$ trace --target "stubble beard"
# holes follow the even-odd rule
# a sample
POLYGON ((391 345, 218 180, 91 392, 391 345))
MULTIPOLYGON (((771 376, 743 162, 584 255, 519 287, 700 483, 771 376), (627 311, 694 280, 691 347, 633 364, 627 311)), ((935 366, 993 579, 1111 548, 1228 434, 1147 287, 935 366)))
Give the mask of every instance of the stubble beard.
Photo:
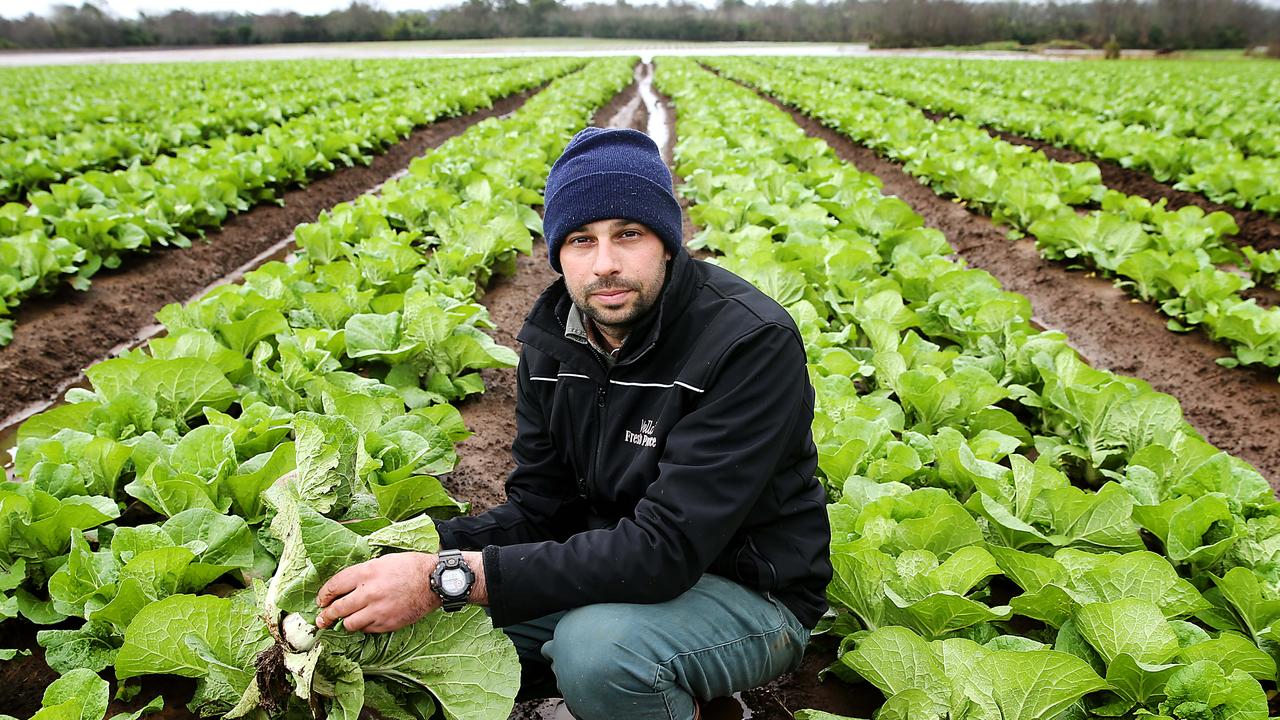
POLYGON ((603 278, 588 284, 579 291, 569 288, 570 299, 581 313, 592 320, 598 327, 608 330, 610 335, 621 337, 626 335, 657 303, 666 279, 666 267, 665 262, 650 279, 644 280, 630 280, 618 278, 603 278), (598 308, 590 303, 591 294, 606 290, 629 290, 634 292, 629 304, 620 308, 598 308))

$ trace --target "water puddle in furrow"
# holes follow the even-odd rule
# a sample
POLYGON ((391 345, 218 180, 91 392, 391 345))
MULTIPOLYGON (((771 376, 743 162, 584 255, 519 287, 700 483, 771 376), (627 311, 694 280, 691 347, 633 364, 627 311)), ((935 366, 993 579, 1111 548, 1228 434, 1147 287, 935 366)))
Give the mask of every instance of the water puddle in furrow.
MULTIPOLYGON (((654 141, 657 146, 665 151, 670 135, 670 129, 667 122, 667 114, 653 87, 654 68, 651 55, 642 56, 642 64, 637 68, 638 93, 648 113, 648 122, 646 132, 654 141)), ((671 164, 672 158, 666 156, 665 161, 671 164)))

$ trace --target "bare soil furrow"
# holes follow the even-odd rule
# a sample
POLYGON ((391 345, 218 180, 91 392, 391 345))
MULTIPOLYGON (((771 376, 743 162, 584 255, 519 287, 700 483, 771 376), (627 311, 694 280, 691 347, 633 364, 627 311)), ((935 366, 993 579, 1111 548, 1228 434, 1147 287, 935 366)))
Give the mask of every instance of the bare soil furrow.
MULTIPOLYGON (((1161 182, 1145 171, 1124 167, 1113 161, 1100 158, 1069 148, 1060 147, 1044 141, 996 129, 989 126, 982 127, 989 134, 1013 144, 1027 146, 1042 151, 1048 159, 1066 163, 1091 162, 1099 167, 1104 185, 1111 189, 1130 195, 1142 197, 1153 202, 1165 197, 1169 208, 1176 209, 1190 205, 1199 207, 1207 212, 1220 211, 1231 214, 1239 228, 1239 234, 1226 238, 1238 244, 1250 246, 1260 251, 1264 251, 1280 247, 1280 219, 1263 212, 1238 208, 1211 200, 1199 193, 1175 189, 1172 184, 1161 182)), ((947 117, 934 113, 927 113, 934 120, 947 117)))
POLYGON ((1037 323, 1066 333, 1077 350, 1094 365, 1147 381, 1156 389, 1180 400, 1186 418, 1209 442, 1253 464, 1276 488, 1280 486, 1280 386, 1273 371, 1221 367, 1214 361, 1225 354, 1223 348, 1199 331, 1175 337, 1167 328, 1165 319, 1153 308, 1134 299, 1108 281, 1041 258, 1031 237, 1011 243, 1002 228, 955 200, 941 196, 905 172, 900 163, 891 162, 809 116, 770 97, 763 96, 787 111, 810 135, 824 140, 845 160, 883 180, 885 193, 899 196, 923 216, 927 225, 943 231, 959 256, 971 266, 991 272, 1007 289, 1030 298, 1037 323))
MULTIPOLYGON (((472 514, 477 514, 505 501, 505 481, 514 466, 510 448, 515 435, 516 372, 514 368, 482 370, 486 388, 482 395, 466 400, 459 407, 464 421, 474 434, 458 446, 459 462, 451 473, 441 477, 441 481, 452 496, 470 502, 472 514)), ((490 334, 501 344, 521 350, 516 337, 534 301, 558 276, 548 263, 545 245, 539 238, 535 243, 533 255, 520 255, 515 274, 494 279, 480 302, 487 308, 496 327, 490 334)))
POLYGON ((14 341, 0 351, 0 419, 10 417, 33 404, 50 401, 87 366, 106 357, 113 349, 136 340, 139 333, 153 323, 155 313, 169 303, 186 301, 288 237, 297 225, 314 220, 321 211, 356 197, 408 167, 411 161, 482 120, 514 111, 539 89, 501 99, 490 109, 440 121, 418 129, 374 159, 370 165, 342 169, 285 193, 282 206, 264 204, 231 218, 223 227, 185 249, 163 248, 130 258, 120 269, 98 273, 87 293, 66 287, 51 297, 27 301, 18 309, 14 341))

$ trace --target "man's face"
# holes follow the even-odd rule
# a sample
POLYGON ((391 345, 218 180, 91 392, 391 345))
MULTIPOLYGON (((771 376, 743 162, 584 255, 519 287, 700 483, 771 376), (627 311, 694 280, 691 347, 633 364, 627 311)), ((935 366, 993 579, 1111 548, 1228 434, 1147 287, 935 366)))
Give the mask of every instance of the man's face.
POLYGON ((603 332, 615 338, 625 337, 631 328, 657 301, 665 279, 667 261, 671 257, 660 237, 643 224, 631 220, 613 219, 592 222, 569 233, 561 247, 559 259, 569 293, 574 304, 597 324, 603 332))

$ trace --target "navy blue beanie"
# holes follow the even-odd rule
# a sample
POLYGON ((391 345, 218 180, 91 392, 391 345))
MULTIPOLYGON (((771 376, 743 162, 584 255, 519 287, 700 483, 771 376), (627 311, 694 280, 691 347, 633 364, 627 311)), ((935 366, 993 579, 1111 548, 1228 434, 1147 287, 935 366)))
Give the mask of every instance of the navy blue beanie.
POLYGON ((543 224, 550 265, 560 273, 559 251, 567 235, 579 227, 598 220, 620 218, 642 223, 659 235, 674 257, 683 245, 682 211, 672 189, 672 178, 656 144, 647 134, 631 129, 606 129, 589 127, 576 134, 552 167, 546 182, 543 224))

